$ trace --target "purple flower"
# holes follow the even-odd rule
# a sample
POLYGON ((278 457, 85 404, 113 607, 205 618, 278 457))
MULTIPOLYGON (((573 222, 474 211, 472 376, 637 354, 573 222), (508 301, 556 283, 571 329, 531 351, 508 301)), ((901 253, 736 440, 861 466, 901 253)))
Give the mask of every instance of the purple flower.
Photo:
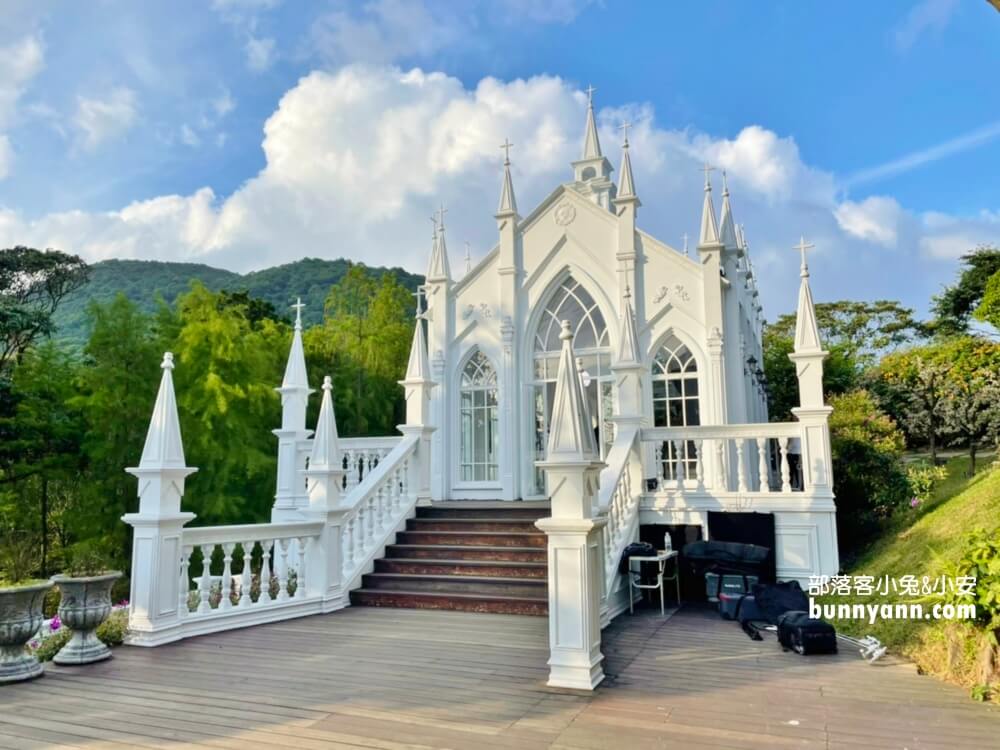
POLYGON ((61 621, 58 614, 51 619, 50 624, 50 631, 54 632, 59 630, 61 626, 61 621))
POLYGON ((917 497, 913 497, 910 502, 910 507, 912 508, 916 508, 921 504, 921 500, 917 497))
POLYGON ((34 650, 39 648, 38 647, 40 646, 40 642, 36 639, 32 639, 28 644, 30 648, 34 650))

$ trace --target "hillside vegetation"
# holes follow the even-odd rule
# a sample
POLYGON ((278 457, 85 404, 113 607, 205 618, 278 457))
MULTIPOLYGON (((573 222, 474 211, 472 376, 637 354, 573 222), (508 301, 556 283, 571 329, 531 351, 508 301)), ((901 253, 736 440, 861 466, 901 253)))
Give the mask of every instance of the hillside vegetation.
MULTIPOLYGON (((284 315, 296 298, 301 297, 306 306, 302 313, 306 326, 319 324, 323 318, 323 307, 331 287, 342 280, 351 264, 346 259, 328 260, 306 258, 295 262, 248 273, 243 275, 201 264, 132 260, 110 260, 92 264, 89 282, 65 298, 54 317, 57 339, 82 346, 88 335, 86 309, 90 302, 109 303, 120 291, 144 312, 154 312, 159 298, 171 304, 182 294, 190 290, 192 281, 199 281, 209 290, 245 291, 274 305, 284 315)), ((403 286, 413 292, 423 278, 398 268, 371 268, 376 278, 386 273, 392 273, 403 286)))
MULTIPOLYGON (((968 458, 952 458, 947 464, 948 476, 935 490, 932 498, 920 507, 898 517, 892 528, 852 563, 846 573, 853 576, 864 575, 897 579, 905 575, 913 575, 922 580, 925 575, 932 581, 942 575, 963 553, 968 532, 978 528, 994 534, 1000 529, 1000 469, 987 466, 972 478, 968 477, 968 458)), ((979 646, 966 628, 952 623, 936 621, 878 619, 873 625, 863 621, 837 620, 834 625, 846 633, 858 636, 873 634, 894 651, 914 661, 922 671, 971 688, 979 683, 979 646)), ((824 596, 823 601, 831 604, 848 602, 877 604, 912 600, 890 593, 887 597, 877 593, 868 597, 824 596)))

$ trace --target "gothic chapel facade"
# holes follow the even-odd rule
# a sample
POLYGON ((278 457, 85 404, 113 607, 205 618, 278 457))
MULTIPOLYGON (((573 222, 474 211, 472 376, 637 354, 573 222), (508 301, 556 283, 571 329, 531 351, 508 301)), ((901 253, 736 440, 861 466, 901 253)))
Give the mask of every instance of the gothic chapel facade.
MULTIPOLYGON (((519 213, 507 151, 497 212, 498 244, 461 278, 454 278, 449 265, 443 222, 436 229, 426 280, 427 346, 434 383, 430 411, 433 424, 431 479, 432 499, 540 499, 547 496, 544 472, 536 465, 544 460, 555 385, 561 320, 569 320, 595 439, 603 460, 612 446, 616 418, 623 413, 617 370, 623 364, 641 363, 640 415, 644 427, 684 427, 768 422, 762 369, 762 308, 745 240, 731 210, 728 186, 723 189, 720 219, 716 217, 707 167, 700 238, 693 258, 640 230, 636 222, 641 203, 633 177, 627 135, 624 141, 617 184, 612 179, 613 167, 601 150, 592 101, 588 107, 581 158, 572 163, 573 179, 557 187, 527 215, 519 213)), ((694 476, 695 445, 687 441, 648 447, 643 471, 652 491, 694 476)), ((809 519, 809 556, 788 567, 829 570, 837 551, 832 512, 827 517, 809 519)), ((643 522, 687 523, 698 520, 698 510, 677 507, 654 515, 655 499, 645 499, 643 522)))

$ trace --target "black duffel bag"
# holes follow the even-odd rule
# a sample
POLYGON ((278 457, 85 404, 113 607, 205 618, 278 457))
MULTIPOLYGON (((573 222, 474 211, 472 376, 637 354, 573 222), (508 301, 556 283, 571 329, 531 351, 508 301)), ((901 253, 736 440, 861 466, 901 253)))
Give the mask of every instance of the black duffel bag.
POLYGON ((783 650, 793 650, 801 655, 824 654, 832 654, 837 652, 837 642, 835 628, 828 623, 822 620, 810 618, 806 611, 789 611, 779 617, 777 623, 777 635, 783 650))
POLYGON ((655 548, 652 544, 644 542, 634 542, 626 546, 619 561, 619 573, 624 574, 629 573, 629 558, 633 556, 646 556, 651 557, 656 556, 657 553, 655 548))

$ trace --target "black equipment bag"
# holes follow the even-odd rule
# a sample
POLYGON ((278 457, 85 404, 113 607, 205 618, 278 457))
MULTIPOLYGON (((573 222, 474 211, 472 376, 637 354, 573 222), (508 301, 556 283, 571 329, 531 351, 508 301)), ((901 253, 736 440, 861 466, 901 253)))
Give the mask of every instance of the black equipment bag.
POLYGON ((724 620, 738 620, 743 601, 747 595, 742 593, 720 592, 718 595, 718 606, 720 614, 724 620))
POLYGON ((806 611, 789 611, 779 617, 777 623, 778 640, 784 650, 793 650, 801 655, 824 654, 832 654, 837 652, 837 642, 835 628, 828 623, 822 620, 810 618, 806 611))
POLYGON ((619 574, 625 574, 629 572, 629 558, 633 556, 647 556, 651 557, 656 555, 656 550, 653 545, 645 542, 635 542, 627 545, 622 554, 619 564, 619 574))
POLYGON ((763 640, 760 634, 761 630, 775 630, 773 626, 784 613, 791 611, 803 611, 808 609, 808 599, 796 580, 786 582, 767 584, 758 584, 753 587, 753 597, 755 601, 755 611, 753 616, 739 617, 741 626, 746 634, 753 640, 758 641, 763 640))

